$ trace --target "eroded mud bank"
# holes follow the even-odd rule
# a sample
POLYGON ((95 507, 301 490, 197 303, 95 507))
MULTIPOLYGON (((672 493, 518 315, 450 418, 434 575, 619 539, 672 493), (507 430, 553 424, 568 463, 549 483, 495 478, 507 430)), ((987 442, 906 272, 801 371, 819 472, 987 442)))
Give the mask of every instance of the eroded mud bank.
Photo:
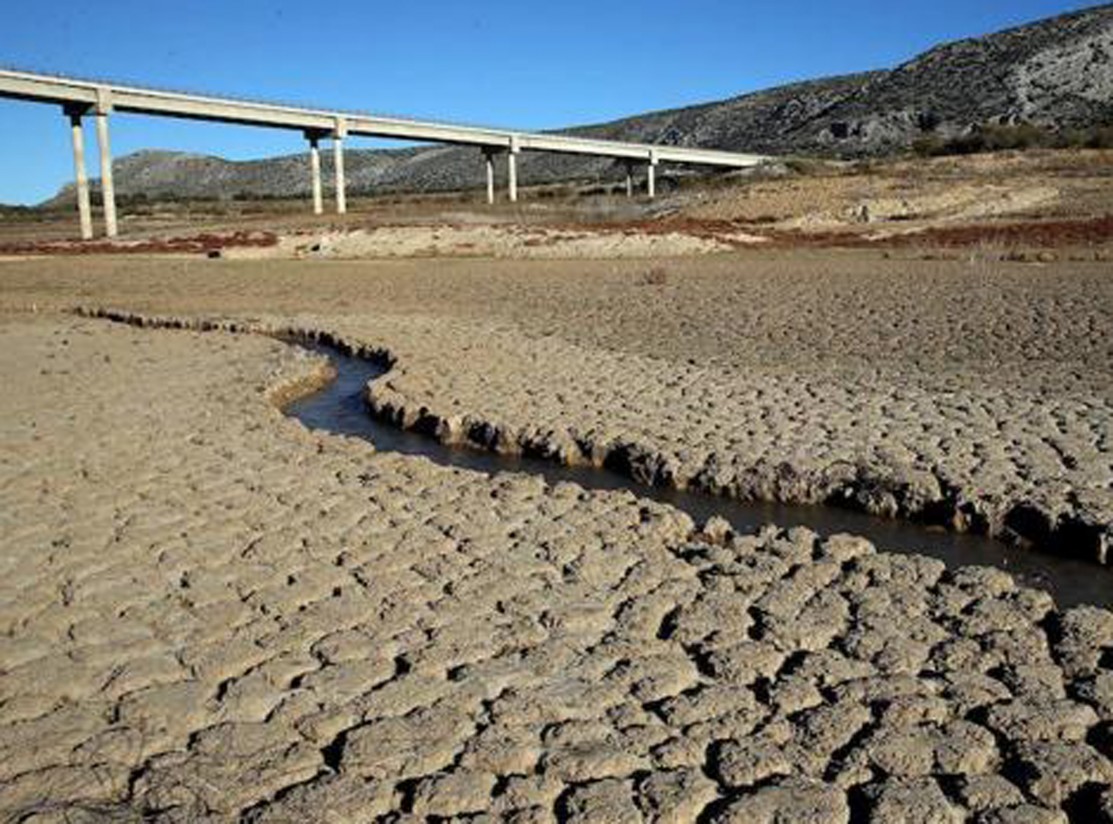
MULTIPOLYGON (((636 436, 608 427, 582 430, 575 425, 514 425, 459 407, 459 399, 452 400, 453 413, 443 411, 450 398, 439 399, 436 384, 421 376, 421 364, 399 364, 394 353, 319 327, 291 324, 278 319, 258 321, 148 315, 86 306, 76 312, 142 326, 254 332, 296 340, 320 341, 344 353, 372 359, 392 370, 369 387, 368 399, 373 413, 399 427, 429 435, 446 444, 472 446, 503 454, 538 457, 571 466, 584 465, 608 468, 647 486, 691 490, 746 501, 764 501, 795 505, 834 505, 881 517, 904 519, 957 531, 984 535, 1055 554, 1107 563, 1113 532, 1102 505, 1090 507, 1058 479, 1047 484, 1054 489, 1020 498, 1001 491, 987 493, 971 487, 979 479, 920 467, 896 457, 861 456, 861 462, 841 459, 825 463, 799 453, 781 459, 772 454, 751 463, 739 455, 679 448, 664 452, 639 442, 636 436)), ((926 429, 939 425, 935 420, 923 424, 926 429)))

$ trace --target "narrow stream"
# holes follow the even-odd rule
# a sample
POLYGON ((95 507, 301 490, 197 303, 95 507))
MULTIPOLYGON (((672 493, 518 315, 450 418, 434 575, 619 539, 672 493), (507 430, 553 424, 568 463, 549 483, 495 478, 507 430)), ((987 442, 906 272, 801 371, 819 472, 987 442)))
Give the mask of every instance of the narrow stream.
POLYGON ((365 402, 365 385, 383 374, 386 369, 366 359, 345 355, 330 347, 312 344, 296 344, 328 356, 337 370, 337 378, 324 388, 289 405, 285 411, 309 428, 368 439, 380 451, 422 456, 440 465, 459 467, 488 473, 515 472, 540 476, 550 483, 569 481, 588 489, 623 489, 674 506, 690 515, 699 525, 712 515, 723 516, 739 531, 750 531, 770 522, 781 526, 804 525, 822 535, 846 532, 864 536, 884 550, 928 555, 943 561, 950 567, 972 564, 993 566, 1010 572, 1018 582, 1049 591, 1061 608, 1085 603, 1113 607, 1113 570, 1090 562, 1017 549, 985 536, 956 533, 903 521, 884 519, 834 507, 789 505, 741 501, 704 494, 645 486, 609 470, 587 466, 569 467, 542 459, 501 455, 472 448, 447 446, 430 437, 410 432, 373 418, 365 402))

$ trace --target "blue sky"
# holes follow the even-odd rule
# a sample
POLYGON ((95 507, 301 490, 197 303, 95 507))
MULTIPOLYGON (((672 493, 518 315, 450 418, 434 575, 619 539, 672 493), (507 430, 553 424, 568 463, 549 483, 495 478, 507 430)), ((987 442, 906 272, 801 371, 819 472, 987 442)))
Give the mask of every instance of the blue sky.
MULTIPOLYGON (((321 3, 244 0, 49 0, 41 3, 8 3, 0 32, 0 63, 13 67, 110 79, 137 84, 334 107, 535 129, 594 122, 645 111, 722 98, 794 80, 894 65, 937 43, 983 33, 1094 4, 1043 0, 935 0, 929 3, 895 3, 890 0, 844 0, 840 3, 647 0, 640 2, 567 1, 547 3, 420 0, 392 3, 346 0, 321 3)), ((59 109, 42 105, 0 100, 0 203, 34 203, 51 196, 71 175, 68 131, 59 109)), ((144 148, 163 148, 245 159, 304 150, 296 133, 115 115, 112 136, 115 156, 144 148)), ((95 147, 89 127, 86 145, 95 147)))

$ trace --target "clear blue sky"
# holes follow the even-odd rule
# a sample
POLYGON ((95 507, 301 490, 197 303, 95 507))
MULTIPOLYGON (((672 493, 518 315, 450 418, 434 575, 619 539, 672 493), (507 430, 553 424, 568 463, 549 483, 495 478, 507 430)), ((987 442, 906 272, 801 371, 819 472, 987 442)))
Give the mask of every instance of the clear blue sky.
MULTIPOLYGON (((726 97, 790 81, 894 65, 939 42, 973 36, 1096 3, 1058 0, 937 0, 909 3, 877 0, 746 2, 735 0, 647 0, 632 2, 569 0, 547 3, 471 0, 284 2, 280 0, 44 0, 6 4, 0 29, 0 63, 15 67, 212 93, 532 129, 565 126, 726 97)), ((0 100, 0 203, 34 203, 51 196, 72 175, 67 128, 58 108, 0 100)), ((245 159, 304 150, 296 133, 115 115, 112 136, 116 157, 143 148, 165 148, 245 159)), ((86 146, 95 147, 89 127, 86 146)))

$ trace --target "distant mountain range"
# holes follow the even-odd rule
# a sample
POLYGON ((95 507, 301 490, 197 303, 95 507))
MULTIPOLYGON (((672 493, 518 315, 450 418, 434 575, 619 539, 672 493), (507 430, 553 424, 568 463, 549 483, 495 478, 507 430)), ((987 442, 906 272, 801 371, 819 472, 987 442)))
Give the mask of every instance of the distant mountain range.
MULTIPOLYGON (((792 84, 712 103, 639 115, 608 123, 567 129, 565 133, 631 141, 778 154, 817 154, 831 156, 883 155, 906 150, 916 139, 932 133, 946 140, 982 124, 1032 123, 1058 129, 1113 125, 1113 3, 988 35, 941 45, 895 68, 792 84)), ((117 192, 123 196, 194 198, 295 196, 309 193, 308 164, 304 154, 244 162, 165 151, 143 151, 121 158, 114 164, 117 192)), ((435 146, 400 150, 351 150, 345 153, 349 192, 440 191, 482 187, 484 179, 482 156, 476 148, 435 146)), ((520 174, 525 184, 618 177, 621 167, 607 159, 528 152, 521 157, 520 174)), ((327 182, 331 179, 331 153, 322 152, 327 182)), ((52 200, 73 198, 68 186, 52 200)))

